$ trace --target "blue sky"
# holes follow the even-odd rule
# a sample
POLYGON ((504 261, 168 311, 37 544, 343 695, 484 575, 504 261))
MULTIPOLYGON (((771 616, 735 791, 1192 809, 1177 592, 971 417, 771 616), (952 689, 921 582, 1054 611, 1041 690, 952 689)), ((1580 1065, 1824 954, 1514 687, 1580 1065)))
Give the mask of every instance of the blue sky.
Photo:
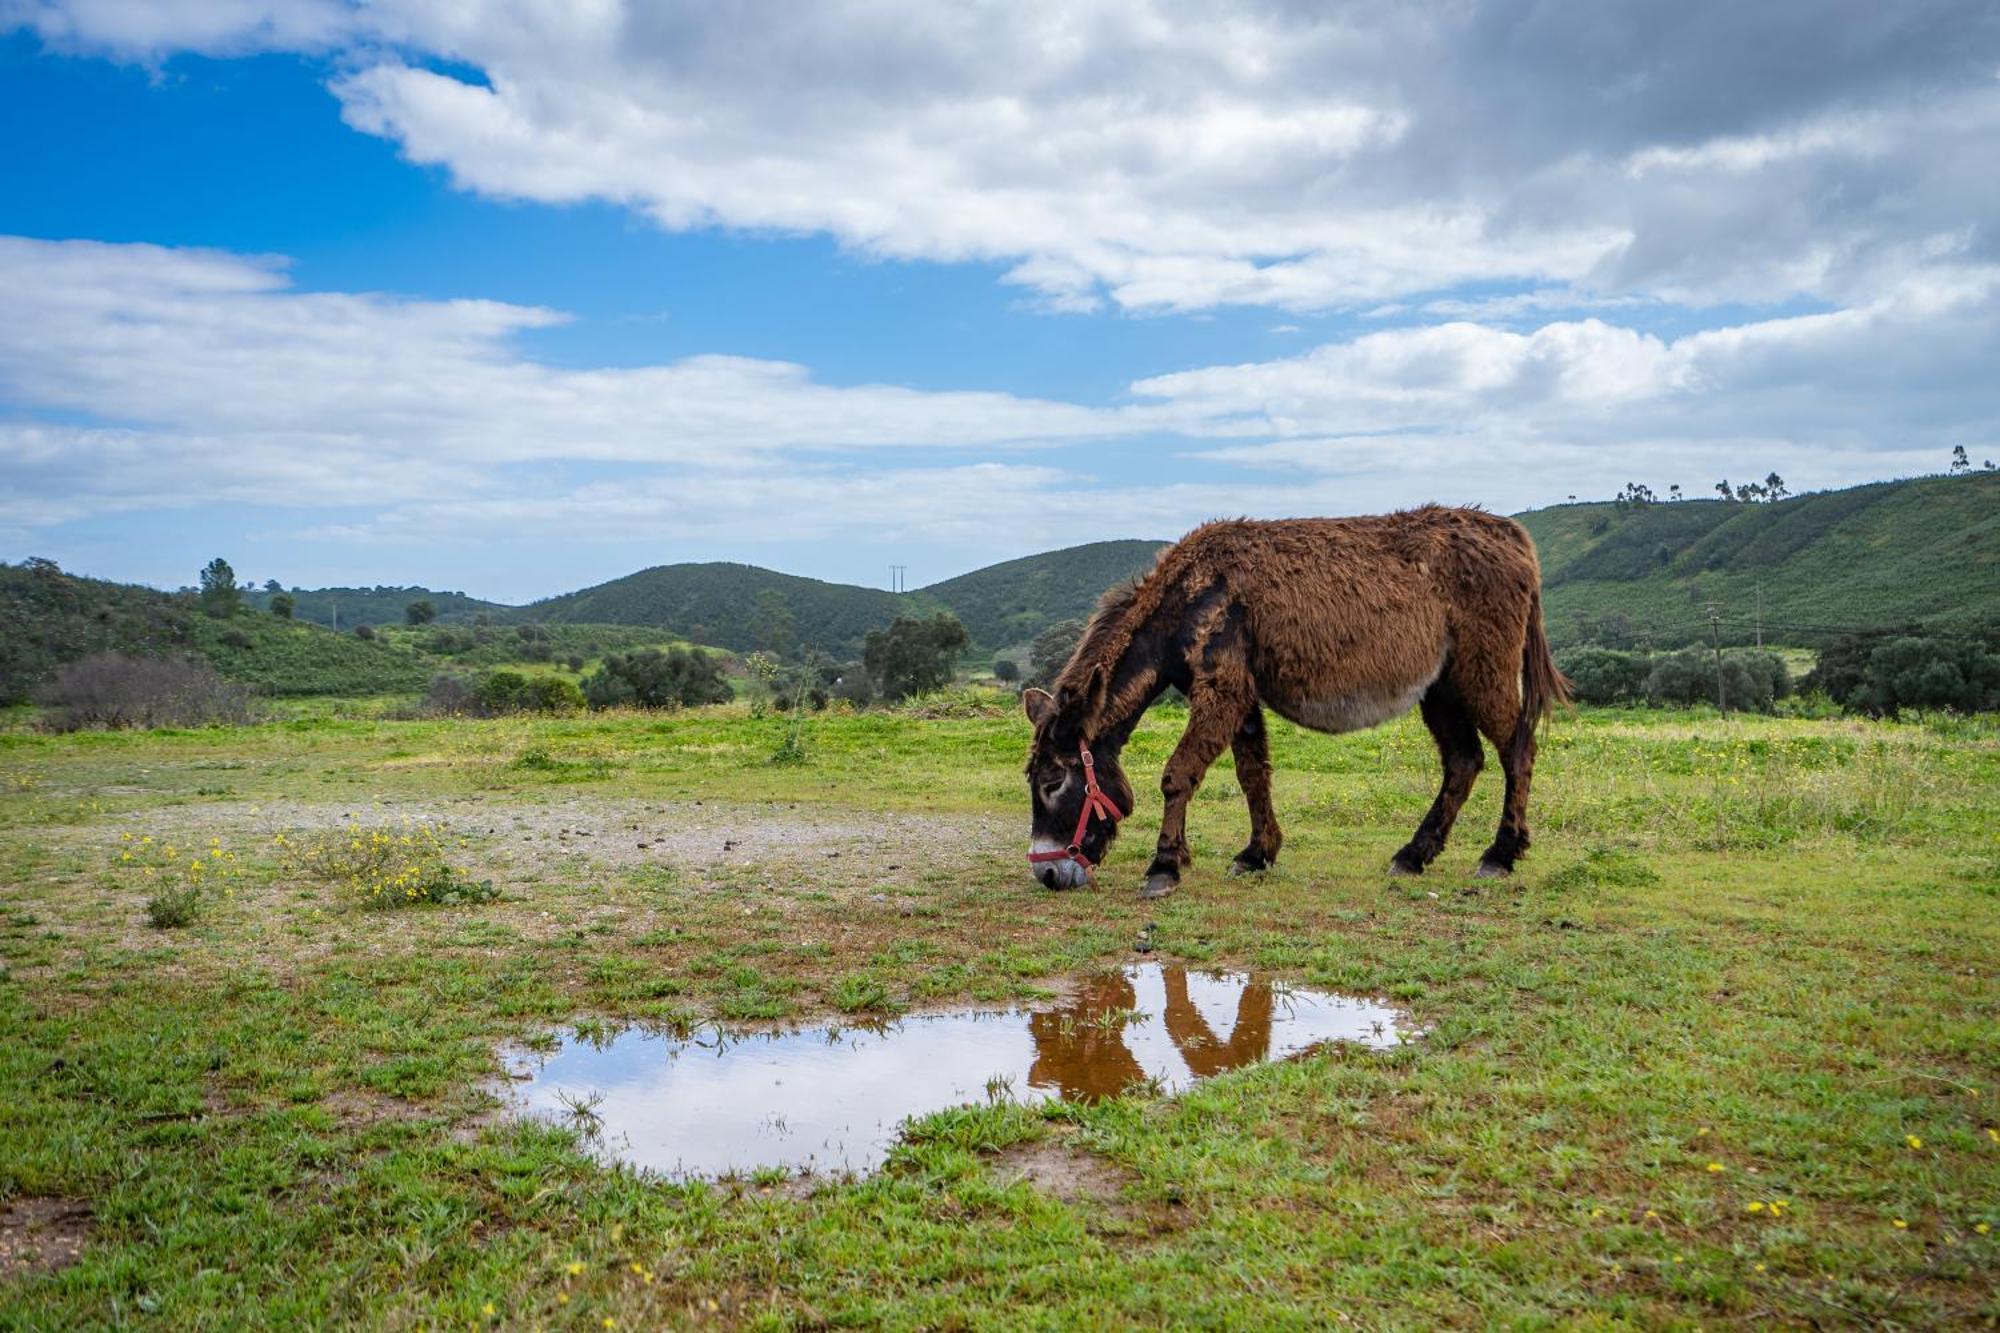
POLYGON ((1987 5, 1677 6, 1664 27, 1637 9, 1482 3, 1451 12, 1245 7, 1227 25, 1170 5, 1017 5, 944 11, 871 2, 799 7, 780 30, 756 6, 250 1, 0 0, 0 559, 46 554, 79 571, 175 586, 220 552, 245 576, 294 584, 412 582, 523 601, 674 559, 733 559, 875 585, 899 562, 914 586, 1021 553, 1111 536, 1171 536, 1213 515, 1363 512, 1433 499, 1513 510, 1644 481, 1660 491, 1780 470, 1797 489, 1938 469, 1952 444, 1997 453, 2000 28, 1987 5))

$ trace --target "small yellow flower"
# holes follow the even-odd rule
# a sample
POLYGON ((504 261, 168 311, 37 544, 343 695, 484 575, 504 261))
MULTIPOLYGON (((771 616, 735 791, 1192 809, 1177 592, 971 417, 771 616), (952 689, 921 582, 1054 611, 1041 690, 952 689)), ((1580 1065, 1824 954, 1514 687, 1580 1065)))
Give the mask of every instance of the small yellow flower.
POLYGON ((2000 1142, 2000 1128, 1988 1127, 1986 1131, 1988 1138, 1996 1142, 2000 1142))
POLYGON ((1656 1220, 1660 1217, 1656 1210, 1647 1209, 1644 1214, 1645 1219, 1652 1220, 1656 1220))
POLYGON ((1754 1265, 1754 1272, 1762 1273, 1766 1271, 1766 1265, 1763 1263, 1758 1263, 1754 1265))
POLYGON ((1746 1211, 1754 1214, 1763 1212, 1765 1205, 1761 1202, 1757 1201, 1753 1201, 1746 1205, 1746 1211))
POLYGON ((1892 1219, 1892 1225, 1895 1229, 1902 1230, 1907 1229, 1908 1225, 1905 1219, 1900 1218, 1892 1219))
POLYGON ((557 1295, 558 1304, 567 1305, 570 1300, 570 1295, 566 1292, 559 1292, 557 1295))
POLYGON ((1676 1264, 1680 1264, 1684 1262, 1683 1256, 1677 1254, 1673 1256, 1672 1262, 1676 1264))
POLYGON ((1905 1136, 1906 1145, 1913 1150, 1917 1150, 1923 1148, 1923 1142, 1921 1138, 1913 1133, 1905 1136))
POLYGON ((1704 1126, 1697 1129, 1696 1133, 1696 1137, 1702 1137, 1706 1136, 1710 1133, 1710 1129, 1704 1126))
POLYGON ((602 1327, 608 1329, 616 1327, 616 1322, 614 1318, 610 1316, 606 1316, 601 1321, 602 1327))
POLYGON ((497 1311, 495 1305, 489 1301, 482 1306, 482 1314, 490 1318, 496 1315, 497 1311))
POLYGON ((1717 1173, 1724 1172, 1725 1168, 1723 1164, 1719 1162, 1712 1161, 1707 1164, 1706 1170, 1712 1173, 1717 1173))
POLYGON ((637 1261, 633 1261, 629 1266, 631 1271, 635 1274, 640 1274, 644 1272, 643 1265, 637 1261))
POLYGON ((1976 1224, 1974 1229, 1978 1234, 1983 1235, 1987 1234, 1991 1231, 1990 1224, 1982 1221, 1976 1224))
POLYGON ((584 1264, 579 1261, 573 1261, 566 1266, 566 1271, 572 1276, 580 1275, 584 1270, 584 1264))

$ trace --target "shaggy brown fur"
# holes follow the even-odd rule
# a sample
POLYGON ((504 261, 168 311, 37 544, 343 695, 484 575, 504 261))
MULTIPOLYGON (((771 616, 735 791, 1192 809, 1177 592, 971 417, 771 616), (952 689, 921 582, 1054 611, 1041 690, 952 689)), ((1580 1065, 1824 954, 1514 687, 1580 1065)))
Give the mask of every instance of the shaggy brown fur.
MULTIPOLYGON (((1269 795, 1271 772, 1262 707, 1315 730, 1338 732, 1373 726, 1418 705, 1439 747, 1444 772, 1440 791, 1411 841, 1393 857, 1392 870, 1419 874, 1440 851, 1483 763, 1480 735, 1493 742, 1506 777, 1505 812, 1479 873, 1506 874, 1529 843, 1526 813, 1539 722, 1569 691, 1549 654, 1541 616, 1539 568, 1531 538, 1517 522, 1479 511, 1430 506, 1382 517, 1211 522, 1165 551, 1142 581, 1107 595, 1051 694, 1028 690, 1025 705, 1036 728, 1029 766, 1037 847, 1066 844, 1082 805, 1078 747, 1092 748, 1103 788, 1129 814, 1134 800, 1117 755, 1145 708, 1171 685, 1190 698, 1190 724, 1162 774, 1165 811, 1146 890, 1151 897, 1170 892, 1190 858, 1184 836, 1186 806, 1211 763, 1230 747, 1251 816, 1251 840, 1234 861, 1237 871, 1261 870, 1275 860, 1282 840, 1269 795)), ((1082 868, 1059 862, 1040 871, 1051 888, 1081 883, 1082 868)), ((1082 850, 1099 861, 1115 829, 1096 820, 1082 850)))

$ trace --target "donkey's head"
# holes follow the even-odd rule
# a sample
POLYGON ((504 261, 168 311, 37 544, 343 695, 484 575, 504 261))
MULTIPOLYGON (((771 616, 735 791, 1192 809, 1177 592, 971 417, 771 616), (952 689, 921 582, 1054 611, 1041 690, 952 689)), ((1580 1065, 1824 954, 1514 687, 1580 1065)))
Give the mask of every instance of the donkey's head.
POLYGON ((1075 889, 1088 882, 1117 835, 1117 822, 1134 809, 1134 795, 1114 751, 1093 754, 1075 721, 1067 700, 1033 687, 1023 692, 1025 710, 1035 729, 1027 767, 1031 804, 1031 866, 1037 880, 1049 889, 1075 889))

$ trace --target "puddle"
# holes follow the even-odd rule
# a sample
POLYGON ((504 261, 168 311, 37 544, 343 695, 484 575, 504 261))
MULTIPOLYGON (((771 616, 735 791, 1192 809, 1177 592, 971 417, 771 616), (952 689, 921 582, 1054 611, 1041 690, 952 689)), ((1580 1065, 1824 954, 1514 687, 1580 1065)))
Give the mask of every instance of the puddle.
POLYGON ((1276 984, 1243 975, 1147 963, 1085 980, 1072 997, 1052 1008, 913 1016, 879 1026, 839 1026, 679 1039, 634 1029, 598 1044, 567 1034, 554 1054, 509 1053, 520 1081, 509 1090, 515 1112, 579 1126, 602 1157, 672 1176, 713 1176, 771 1166, 820 1173, 863 1173, 882 1164, 905 1119, 961 1104, 1008 1097, 1026 1102, 1107 1098, 1143 1081, 1169 1092, 1243 1065, 1285 1058, 1334 1040, 1385 1049, 1406 1039, 1401 1013, 1373 1002, 1276 984))

